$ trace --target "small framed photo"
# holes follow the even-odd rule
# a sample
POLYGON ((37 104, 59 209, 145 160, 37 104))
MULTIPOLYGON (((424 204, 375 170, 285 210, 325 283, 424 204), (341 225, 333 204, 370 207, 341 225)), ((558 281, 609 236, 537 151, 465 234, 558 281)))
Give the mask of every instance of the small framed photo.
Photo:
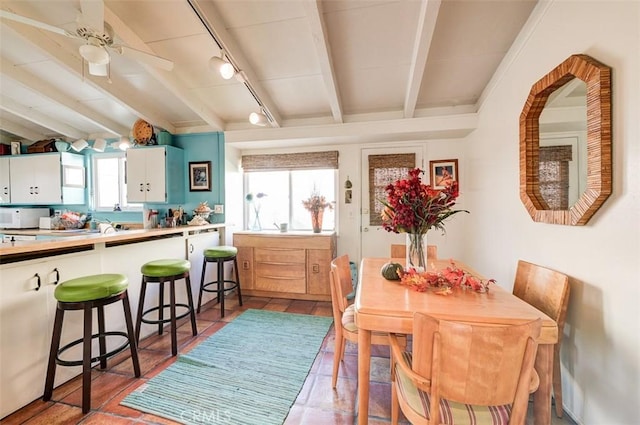
POLYGON ((20 155, 21 153, 21 142, 17 141, 12 141, 11 144, 11 155, 20 155))
POLYGON ((190 191, 211 191, 211 161, 205 161, 201 162, 189 162, 189 171, 190 191))
POLYGON ((455 181, 459 184, 458 161, 457 159, 449 159, 445 160, 438 160, 430 161, 430 176, 431 186, 435 189, 443 189, 453 182, 455 181))

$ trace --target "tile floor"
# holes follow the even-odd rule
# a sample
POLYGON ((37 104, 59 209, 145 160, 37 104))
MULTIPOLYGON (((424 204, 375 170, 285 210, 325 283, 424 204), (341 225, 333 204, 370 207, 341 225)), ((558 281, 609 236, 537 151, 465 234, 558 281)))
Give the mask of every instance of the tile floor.
MULTIPOLYGON (((37 400, 0 421, 1 425, 28 424, 106 424, 110 425, 129 424, 174 424, 175 422, 123 406, 119 404, 126 395, 163 370, 176 359, 170 355, 170 335, 165 332, 162 336, 154 335, 141 341, 139 349, 142 378, 135 379, 127 351, 109 360, 107 370, 93 369, 92 398, 92 410, 84 416, 81 411, 81 382, 79 377, 67 382, 54 390, 52 401, 48 402, 37 400)), ((331 375, 333 359, 334 333, 332 329, 327 336, 299 395, 286 420, 285 425, 332 425, 353 424, 355 420, 357 380, 357 346, 348 343, 336 390, 331 389, 331 375)), ((178 330, 179 353, 185 353, 221 328, 244 310, 250 308, 326 316, 331 317, 331 303, 250 297, 243 297, 244 305, 240 308, 233 296, 225 301, 226 312, 225 317, 220 319, 220 308, 211 302, 204 306, 197 318, 198 336, 192 337, 189 324, 184 318, 178 330)), ((390 424, 390 392, 388 357, 388 348, 373 346, 370 411, 369 425, 390 424)), ((574 424, 565 416, 565 420, 558 420, 552 414, 552 425, 574 424)))

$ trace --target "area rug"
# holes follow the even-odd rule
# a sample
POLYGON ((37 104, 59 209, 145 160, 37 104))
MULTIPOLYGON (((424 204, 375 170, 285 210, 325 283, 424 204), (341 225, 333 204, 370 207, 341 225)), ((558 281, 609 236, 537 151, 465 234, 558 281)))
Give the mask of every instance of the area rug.
POLYGON ((180 355, 176 362, 126 397, 120 404, 185 424, 222 424, 257 425, 282 424, 299 393, 332 322, 332 318, 261 310, 248 310, 184 355, 180 355))

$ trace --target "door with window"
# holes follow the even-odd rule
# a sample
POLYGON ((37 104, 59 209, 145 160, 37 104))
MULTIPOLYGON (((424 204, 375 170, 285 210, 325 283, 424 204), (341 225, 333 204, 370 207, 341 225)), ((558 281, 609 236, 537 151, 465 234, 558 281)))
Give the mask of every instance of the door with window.
POLYGON ((405 243, 406 234, 397 234, 385 231, 382 225, 381 213, 384 205, 379 201, 386 198, 385 186, 399 179, 406 178, 409 170, 418 166, 424 169, 423 164, 423 146, 407 146, 398 148, 362 149, 362 168, 361 230, 360 234, 361 250, 361 257, 388 257, 390 253, 390 245, 405 243))

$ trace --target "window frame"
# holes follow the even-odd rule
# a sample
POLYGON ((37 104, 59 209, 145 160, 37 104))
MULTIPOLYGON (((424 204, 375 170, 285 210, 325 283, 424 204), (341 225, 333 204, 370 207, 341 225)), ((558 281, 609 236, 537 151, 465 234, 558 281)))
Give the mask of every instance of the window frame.
POLYGON ((92 210, 105 212, 114 210, 114 206, 106 207, 99 207, 99 199, 98 186, 99 182, 98 167, 97 162, 103 159, 118 158, 118 167, 119 203, 121 211, 139 212, 143 210, 143 203, 127 203, 127 186, 126 163, 126 152, 120 151, 115 151, 96 154, 93 154, 91 160, 92 166, 91 177, 92 175, 91 196, 92 210))

